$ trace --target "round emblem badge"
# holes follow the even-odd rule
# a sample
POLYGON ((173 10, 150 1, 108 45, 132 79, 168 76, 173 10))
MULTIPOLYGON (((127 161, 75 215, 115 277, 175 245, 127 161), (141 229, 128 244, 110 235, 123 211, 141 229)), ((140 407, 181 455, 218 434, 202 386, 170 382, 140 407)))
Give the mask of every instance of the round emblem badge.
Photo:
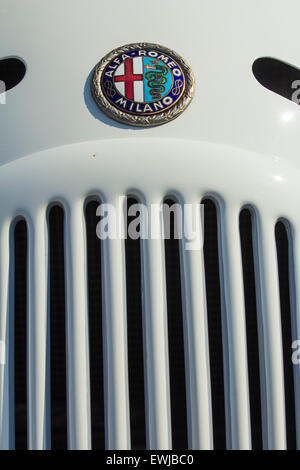
POLYGON ((194 79, 191 69, 183 59, 173 51, 157 44, 145 43, 128 44, 115 50, 108 54, 97 64, 91 85, 92 93, 98 106, 110 117, 120 122, 136 126, 153 126, 162 124, 174 119, 182 113, 192 100, 194 89, 194 79))

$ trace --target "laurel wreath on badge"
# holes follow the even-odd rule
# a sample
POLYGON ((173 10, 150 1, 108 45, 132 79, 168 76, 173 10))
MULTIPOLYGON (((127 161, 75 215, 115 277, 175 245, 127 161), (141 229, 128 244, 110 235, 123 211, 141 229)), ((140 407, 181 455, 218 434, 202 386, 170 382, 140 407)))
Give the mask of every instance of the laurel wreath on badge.
POLYGON ((100 109, 111 118, 124 124, 143 127, 161 125, 174 119, 180 115, 191 102, 194 92, 194 77, 191 69, 184 59, 174 51, 160 45, 149 43, 134 43, 115 49, 105 56, 96 66, 91 84, 92 95, 100 109))

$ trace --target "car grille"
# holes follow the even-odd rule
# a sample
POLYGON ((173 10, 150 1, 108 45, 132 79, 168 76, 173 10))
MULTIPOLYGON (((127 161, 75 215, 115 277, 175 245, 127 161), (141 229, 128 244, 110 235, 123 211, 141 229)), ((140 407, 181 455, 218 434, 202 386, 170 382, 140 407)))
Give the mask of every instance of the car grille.
MULTIPOLYGON (((157 170, 149 174, 135 153, 125 175, 116 171, 120 149, 118 142, 95 145, 102 156, 108 150, 114 153, 104 162, 96 162, 92 143, 52 151, 47 155, 35 155, 10 164, 2 174, 5 195, 11 181, 20 182, 19 194, 13 194, 1 211, 1 264, 0 268, 1 336, 6 341, 6 366, 1 365, 0 412, 1 448, 100 448, 117 449, 244 448, 295 448, 299 426, 298 371, 291 363, 291 342, 297 338, 297 270, 296 215, 283 203, 276 205, 279 200, 288 200, 293 187, 281 189, 269 206, 257 204, 264 196, 265 176, 252 183, 256 161, 249 163, 249 179, 237 151, 226 150, 241 179, 236 190, 232 188, 232 179, 216 175, 215 162, 220 173, 226 168, 226 156, 217 151, 178 141, 176 145, 177 158, 156 184, 157 170), (186 251, 179 240, 98 240, 95 233, 97 219, 95 211, 100 201, 117 202, 118 196, 130 195, 129 204, 145 198, 146 203, 175 200, 204 203, 204 251, 186 251), (215 158, 210 169, 195 177, 194 158, 202 159, 203 169, 209 160, 215 158), (63 169, 70 168, 70 173, 56 174, 62 151, 63 169), (185 150, 184 165, 178 162, 185 150)), ((127 156, 137 151, 131 142, 123 142, 127 156)), ((151 142, 151 146, 167 148, 168 142, 151 142)), ((157 219, 155 223, 161 231, 163 222, 157 219)), ((261 174, 268 172, 262 165, 261 174)))

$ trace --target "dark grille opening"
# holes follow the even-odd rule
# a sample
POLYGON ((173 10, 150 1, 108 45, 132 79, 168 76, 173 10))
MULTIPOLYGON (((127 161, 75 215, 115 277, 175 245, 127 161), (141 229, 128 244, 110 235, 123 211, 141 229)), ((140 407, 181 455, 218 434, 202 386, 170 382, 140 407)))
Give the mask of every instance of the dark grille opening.
MULTIPOLYGON (((186 391, 185 368, 184 343, 183 316, 182 307, 180 265, 179 239, 174 238, 175 224, 175 218, 172 210, 170 213, 170 239, 165 240, 166 283, 167 295, 168 327, 169 360, 170 376, 171 415, 172 433, 172 446, 173 450, 184 449, 188 449, 187 422, 186 391)), ((164 202, 170 207, 174 204, 174 200, 168 199, 164 202)))
POLYGON ((90 382, 91 406, 92 449, 95 450, 105 449, 104 411, 104 396, 103 373, 103 350, 102 327, 102 301, 101 278, 101 243, 96 234, 96 227, 100 217, 96 217, 96 212, 99 202, 92 201, 87 204, 85 213, 86 221, 87 245, 88 290, 89 320, 89 343, 90 365, 90 382))
MULTIPOLYGON (((127 312, 128 350, 129 386, 130 410, 131 441, 132 449, 146 449, 145 413, 144 384, 143 343, 142 307, 141 288, 141 266, 140 239, 134 240, 128 237, 125 242, 126 258, 126 272, 127 312)), ((138 202, 135 198, 127 198, 127 209, 138 202)), ((135 217, 128 217, 127 226, 136 218, 135 217)))
POLYGON ((24 63, 19 59, 13 58, 0 59, 0 94, 13 88, 21 82, 25 75, 26 71, 26 67, 24 63))
POLYGON ((282 331, 283 354, 284 366, 285 390, 286 427, 287 433, 287 449, 296 449, 296 434, 295 411, 294 381, 293 372, 293 364, 291 358, 292 333, 291 324, 290 288, 289 279, 289 246, 287 232, 285 226, 282 222, 277 222, 275 229, 277 252, 279 281, 282 331))
POLYGON ((253 64, 252 70, 255 77, 260 84, 271 91, 292 101, 299 103, 299 99, 300 93, 299 94, 300 83, 296 82, 300 80, 300 69, 274 58, 267 57, 257 58, 253 64))
POLYGON ((65 287, 64 264, 64 213, 61 207, 55 206, 49 211, 49 242, 50 248, 49 252, 50 274, 50 317, 51 379, 51 444, 52 450, 62 450, 67 448, 67 421, 66 398, 66 371, 65 306, 65 287))
POLYGON ((260 372, 259 363, 259 349, 258 334, 257 311, 255 281, 255 276, 253 246, 252 223, 252 218, 250 210, 245 209, 241 211, 239 220, 240 224, 241 251, 242 255, 243 275, 245 302, 247 345, 249 384, 250 403, 251 425, 252 448, 256 450, 262 449, 262 427, 261 404, 260 372))
POLYGON ((27 448, 27 407, 26 358, 26 328, 27 296, 27 228, 25 220, 21 220, 16 224, 14 232, 14 373, 15 415, 15 450, 23 450, 27 448))
POLYGON ((219 262, 217 212, 215 204, 210 199, 205 199, 201 202, 204 204, 204 254, 205 268, 206 290, 209 339, 211 381, 214 445, 215 450, 226 449, 225 405, 224 396, 224 379, 223 360, 222 337, 222 321, 221 306, 220 285, 219 262))

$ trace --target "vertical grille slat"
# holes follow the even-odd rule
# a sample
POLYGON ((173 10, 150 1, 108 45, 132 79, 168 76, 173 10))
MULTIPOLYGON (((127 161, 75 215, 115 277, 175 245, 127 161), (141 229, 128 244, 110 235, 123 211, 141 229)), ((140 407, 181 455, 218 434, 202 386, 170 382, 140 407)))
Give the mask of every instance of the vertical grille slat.
MULTIPOLYGON (((142 301, 141 278, 141 253, 140 238, 133 239, 128 236, 125 242, 126 256, 126 280, 127 302, 127 322, 128 344, 128 363, 130 410, 131 436, 131 449, 146 449, 146 443, 145 405, 144 378, 144 364, 143 341, 142 301)), ((133 198, 127 198, 127 215, 130 208, 135 209, 134 205, 138 203, 138 200, 133 198)), ((127 228, 135 218, 135 216, 128 216, 127 228)))
POLYGON ((66 385, 66 324, 65 301, 64 251, 64 212, 62 208, 56 205, 49 210, 48 220, 49 246, 49 278, 50 296, 49 300, 50 312, 50 347, 51 401, 51 450, 63 450, 67 449, 67 420, 66 385))
POLYGON ((209 199, 203 199, 204 211, 204 245, 203 249, 205 273, 206 301, 207 307, 210 366, 213 432, 213 441, 214 449, 219 450, 224 450, 226 446, 225 411, 224 388, 223 346, 222 331, 221 297, 220 290, 219 257, 217 217, 216 205, 209 199))
POLYGON ((260 336, 260 359, 263 376, 261 377, 262 389, 261 395, 262 399, 263 439, 263 445, 265 449, 277 450, 286 448, 285 402, 281 323, 281 319, 278 276, 276 246, 274 228, 274 221, 269 219, 267 215, 263 214, 255 219, 254 232, 256 286, 257 293, 259 326, 260 336))
POLYGON ((285 393, 286 426, 287 440, 287 449, 292 450, 296 448, 296 433, 295 410, 295 396, 293 370, 293 363, 291 359, 292 332, 291 317, 290 287, 289 270, 289 254, 290 248, 286 228, 283 222, 279 221, 275 227, 275 232, 277 252, 278 268, 280 295, 281 316, 284 371, 285 393))
POLYGON ((86 221, 87 243, 88 276, 89 318, 89 337, 91 396, 91 417, 92 439, 92 450, 104 449, 105 445, 104 414, 104 394, 103 371, 103 351, 102 328, 102 302, 101 279, 101 242, 96 233, 96 229, 98 218, 96 215, 96 211, 99 204, 98 200, 94 200, 87 203, 85 213, 86 221))
MULTIPOLYGON (((126 297, 125 252, 124 240, 106 238, 101 242, 102 250, 102 270, 103 316, 104 320, 103 329, 104 349, 105 417, 106 449, 121 449, 125 450, 130 448, 129 394, 128 389, 128 367, 127 354, 126 297)), ((120 206, 118 199, 109 201, 117 208, 116 213, 117 219, 123 220, 123 210, 120 206)))
POLYGON ((11 307, 13 294, 13 283, 10 283, 12 275, 13 255, 13 251, 10 238, 10 225, 8 221, 3 221, 1 225, 0 238, 0 309, 1 313, 0 318, 0 340, 3 341, 6 347, 5 356, 6 364, 0 364, 0 450, 7 450, 12 449, 13 439, 13 428, 11 416, 14 407, 12 402, 14 396, 11 385, 11 379, 13 368, 13 356, 8 352, 12 349, 10 346, 12 342, 12 336, 11 334, 12 320, 9 316, 13 314, 11 307))
MULTIPOLYGON (((298 225, 295 227, 290 225, 288 230, 289 250, 289 269, 290 291, 291 310, 292 320, 291 324, 292 328, 292 335, 293 341, 300 341, 300 242, 300 226, 298 225)), ((295 409, 296 431, 296 445, 298 451, 300 448, 300 363, 293 365, 295 396, 295 409)), ((299 350, 299 344, 296 349, 292 349, 291 352, 293 353, 299 350)), ((299 360, 299 354, 297 358, 299 360)))
POLYGON ((255 281, 254 256, 252 230, 252 209, 243 209, 240 214, 240 230, 243 270, 244 285, 247 340, 248 365, 251 420, 252 450, 262 450, 262 420, 261 407, 262 409, 261 396, 260 365, 259 356, 259 338, 257 314, 257 307, 255 281))
POLYGON ((170 235, 165 240, 166 285, 167 293, 168 338, 169 350, 170 384, 171 410, 172 440, 172 450, 188 449, 187 409, 186 378, 185 367, 184 334, 182 301, 181 286, 180 257, 179 240, 175 238, 177 231, 175 227, 177 224, 176 216, 171 210, 175 201, 169 199, 165 200, 166 207, 170 208, 170 220, 166 220, 166 213, 164 219, 164 232, 166 224, 170 223, 170 235))
POLYGON ((21 220, 16 223, 14 234, 14 412, 15 434, 15 450, 26 450, 28 443, 28 421, 27 406, 28 402, 27 377, 27 349, 28 345, 26 337, 28 331, 27 326, 27 266, 28 258, 27 254, 28 232, 27 225, 25 220, 21 220))
MULTIPOLYGON (((186 244, 190 242, 183 237, 180 241, 181 278, 184 326, 187 386, 188 425, 189 431, 189 448, 194 449, 211 449, 213 446, 211 396, 207 316, 205 285, 204 258, 202 250, 188 250, 186 244)), ((193 214, 193 221, 190 214, 185 214, 183 205, 183 212, 185 228, 190 234, 196 227, 201 228, 201 216, 200 211, 193 214)), ((199 201, 185 201, 194 207, 199 201)))
MULTIPOLYGON (((146 369, 146 401, 147 447, 151 449, 171 449, 172 445, 171 432, 171 425, 169 373, 168 342, 167 315, 165 268, 164 255, 164 245, 162 237, 163 223, 161 214, 156 213, 151 219, 150 229, 159 236, 159 239, 142 239, 142 274, 143 308, 145 335, 146 369)), ((160 204, 160 201, 151 201, 151 203, 160 204)), ((147 206, 150 214, 150 205, 147 206)))
POLYGON ((231 449, 251 449, 251 441, 248 377, 246 341, 246 330, 243 277, 239 227, 239 208, 232 208, 221 204, 219 209, 220 273, 221 278, 222 312, 224 320, 223 328, 224 334, 223 338, 225 345, 224 351, 225 369, 225 394, 227 447, 231 449))
POLYGON ((67 403, 68 425, 68 449, 91 449, 90 391, 89 362, 88 318, 87 299, 87 284, 86 245, 84 211, 82 202, 75 202, 66 210, 65 237, 65 267, 67 319, 66 327, 67 335, 67 403))
POLYGON ((48 248, 46 219, 46 215, 42 209, 41 211, 34 215, 33 219, 28 228, 28 293, 27 346, 28 350, 27 357, 28 362, 27 369, 28 404, 28 448, 33 450, 46 449, 50 446, 50 427, 49 363, 49 359, 48 328, 48 307, 47 303, 48 279, 48 262, 47 258, 48 248))

